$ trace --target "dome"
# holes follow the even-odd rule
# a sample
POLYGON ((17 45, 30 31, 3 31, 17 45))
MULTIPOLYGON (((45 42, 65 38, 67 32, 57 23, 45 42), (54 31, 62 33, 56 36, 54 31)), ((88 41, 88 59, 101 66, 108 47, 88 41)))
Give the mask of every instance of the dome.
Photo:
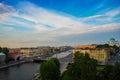
POLYGON ((115 39, 113 38, 111 38, 110 41, 115 42, 115 39))
POLYGON ((0 52, 0 56, 2 55, 6 55, 4 53, 0 52))

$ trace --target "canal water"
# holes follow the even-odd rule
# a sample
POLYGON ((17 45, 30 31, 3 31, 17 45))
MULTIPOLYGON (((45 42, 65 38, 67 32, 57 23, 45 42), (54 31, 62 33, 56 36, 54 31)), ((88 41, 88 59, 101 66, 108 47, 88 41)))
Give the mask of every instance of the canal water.
MULTIPOLYGON (((32 80, 33 74, 34 73, 38 70, 39 70, 40 64, 36 63, 23 63, 25 64, 16 65, 18 66, 13 66, 8 68, 2 69, 0 69, 0 80, 32 80)), ((63 52, 56 55, 55 53, 52 57, 56 57, 60 59, 61 58, 65 57, 71 53, 68 51, 67 52, 63 52)))
POLYGON ((32 80, 33 74, 35 72, 38 70, 39 70, 40 64, 36 63, 24 63, 26 64, 22 64, 15 66, 3 69, 0 69, 0 80, 32 80))

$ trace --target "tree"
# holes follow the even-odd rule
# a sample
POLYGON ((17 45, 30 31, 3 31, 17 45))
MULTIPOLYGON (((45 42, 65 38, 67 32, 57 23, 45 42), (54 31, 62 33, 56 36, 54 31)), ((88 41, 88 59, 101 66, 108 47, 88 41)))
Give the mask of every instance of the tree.
POLYGON ((104 69, 99 72, 98 70, 97 74, 97 80, 119 80, 120 78, 119 74, 120 76, 120 63, 117 62, 114 66, 110 65, 105 65, 104 69))
POLYGON ((56 80, 58 80, 60 76, 60 63, 58 59, 56 58, 51 58, 50 61, 54 62, 56 64, 57 68, 56 69, 56 74, 55 72, 56 76, 56 80))
POLYGON ((116 63, 114 66, 112 65, 97 65, 97 61, 94 59, 90 58, 88 54, 86 53, 85 55, 81 55, 81 54, 80 52, 76 52, 74 58, 74 63, 69 63, 67 67, 67 70, 63 73, 61 79, 59 80, 120 80, 120 63, 116 63), (99 69, 99 70, 96 68, 100 67, 101 66, 102 69, 99 69))
POLYGON ((100 44, 102 45, 97 45, 97 48, 109 48, 111 47, 107 44, 100 44))
POLYGON ((5 61, 7 64, 9 61, 9 57, 8 52, 9 54, 9 49, 6 47, 2 49, 2 52, 5 53, 6 56, 5 61))
POLYGON ((61 70, 58 70, 58 65, 56 65, 57 63, 57 59, 51 59, 47 61, 42 63, 40 67, 40 70, 41 80, 58 80, 60 75, 59 71, 61 70))
POLYGON ((115 45, 114 46, 110 46, 107 44, 100 44, 102 45, 97 45, 97 48, 108 48, 110 51, 110 55, 113 55, 119 51, 119 47, 115 45))
POLYGON ((78 51, 78 53, 77 51, 74 55, 74 62, 79 62, 81 58, 82 59, 83 58, 83 54, 78 51))
POLYGON ((87 62, 88 66, 87 67, 88 71, 87 72, 88 80, 96 80, 96 71, 97 73, 96 68, 97 61, 93 59, 91 59, 87 62))
POLYGON ((76 52, 75 55, 74 59, 74 63, 68 65, 67 69, 67 73, 71 76, 73 76, 73 80, 96 80, 96 65, 97 61, 93 59, 91 59, 87 53, 84 55, 79 52, 76 52))
POLYGON ((60 67, 60 63, 58 59, 56 58, 51 58, 50 60, 54 61, 54 62, 58 67, 59 69, 60 67))
POLYGON ((119 52, 120 48, 118 46, 114 45, 115 46, 111 46, 115 49, 115 53, 119 52))
POLYGON ((81 66, 81 80, 96 80, 96 60, 90 58, 89 55, 90 54, 85 53, 84 58, 83 56, 83 60, 82 58, 80 62, 81 64, 80 68, 81 66))
POLYGON ((105 65, 104 69, 99 73, 100 77, 99 76, 100 80, 102 79, 103 80, 111 80, 113 72, 113 66, 111 65, 105 65))
POLYGON ((0 46, 0 52, 2 52, 2 48, 0 46))
POLYGON ((113 68, 113 74, 111 80, 119 80, 120 78, 120 63, 116 62, 115 66, 113 68))
POLYGON ((76 62, 74 63, 73 63, 70 65, 68 65, 68 70, 67 68, 68 75, 73 76, 73 79, 75 80, 79 80, 81 75, 81 72, 80 63, 76 62))

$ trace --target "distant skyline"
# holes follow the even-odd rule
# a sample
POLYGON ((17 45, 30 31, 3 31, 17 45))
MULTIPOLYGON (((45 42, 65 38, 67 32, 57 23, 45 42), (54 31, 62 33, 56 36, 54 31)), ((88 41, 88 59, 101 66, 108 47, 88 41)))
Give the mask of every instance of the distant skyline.
POLYGON ((53 46, 70 45, 72 46, 82 44, 98 44, 107 43, 108 40, 113 37, 114 38, 119 41, 120 41, 120 0, 84 0, 34 0, 0 0, 0 46, 13 48, 22 47, 26 47, 47 46, 53 46))

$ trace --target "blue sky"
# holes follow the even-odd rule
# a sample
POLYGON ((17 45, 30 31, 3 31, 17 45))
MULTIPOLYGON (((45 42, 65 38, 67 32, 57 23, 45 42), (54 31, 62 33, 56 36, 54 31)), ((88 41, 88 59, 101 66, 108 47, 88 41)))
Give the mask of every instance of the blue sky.
POLYGON ((120 41, 120 0, 84 0, 86 1, 80 0, 0 0, 0 46, 15 47, 20 47, 43 46, 50 45, 55 46, 66 45, 70 45, 89 44, 96 44, 105 43, 112 37, 113 37, 119 41, 120 41))

